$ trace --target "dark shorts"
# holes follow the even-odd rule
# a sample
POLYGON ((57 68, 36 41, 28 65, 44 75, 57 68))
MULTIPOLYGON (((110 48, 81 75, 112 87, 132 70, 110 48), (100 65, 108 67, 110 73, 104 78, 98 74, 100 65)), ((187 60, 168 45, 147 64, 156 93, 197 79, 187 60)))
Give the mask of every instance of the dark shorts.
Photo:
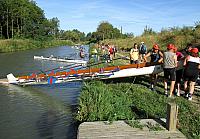
POLYGON ((135 60, 130 60, 130 64, 138 64, 140 62, 137 60, 133 61, 135 60))
POLYGON ((181 70, 176 70, 176 81, 177 83, 181 83, 181 79, 183 78, 183 69, 179 69, 181 70))
POLYGON ((164 78, 171 81, 176 81, 176 68, 164 68, 164 78))
POLYGON ((197 78, 198 78, 199 74, 198 72, 189 72, 185 71, 184 74, 184 81, 189 81, 196 82, 197 78))

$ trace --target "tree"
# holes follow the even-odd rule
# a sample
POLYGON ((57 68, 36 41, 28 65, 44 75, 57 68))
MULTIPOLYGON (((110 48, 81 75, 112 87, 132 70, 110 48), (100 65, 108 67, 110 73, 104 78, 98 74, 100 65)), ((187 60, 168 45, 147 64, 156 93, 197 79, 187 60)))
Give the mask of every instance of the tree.
POLYGON ((157 33, 154 31, 152 31, 154 30, 146 25, 144 29, 144 31, 142 35, 152 35, 157 33))
POLYGON ((0 0, 0 20, 1 36, 8 39, 11 38, 17 38, 21 37, 26 38, 32 38, 36 39, 44 37, 44 35, 51 36, 56 36, 58 32, 59 22, 58 18, 53 18, 49 20, 45 18, 45 16, 43 10, 37 6, 37 5, 34 1, 30 0, 0 0))
POLYGON ((80 30, 75 29, 74 30, 70 30, 66 31, 62 34, 62 38, 68 40, 72 40, 70 41, 77 42, 84 41, 85 39, 85 33, 83 32, 78 31, 80 30))

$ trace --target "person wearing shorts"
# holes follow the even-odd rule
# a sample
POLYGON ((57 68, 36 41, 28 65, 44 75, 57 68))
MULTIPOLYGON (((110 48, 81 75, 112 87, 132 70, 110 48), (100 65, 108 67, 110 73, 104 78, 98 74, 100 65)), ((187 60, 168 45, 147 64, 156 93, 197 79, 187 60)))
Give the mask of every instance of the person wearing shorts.
POLYGON ((163 62, 164 78, 164 84, 165 94, 168 95, 167 87, 168 89, 167 81, 169 80, 171 83, 169 93, 169 97, 172 97, 173 92, 176 79, 176 73, 177 61, 177 57, 175 53, 174 52, 175 46, 173 44, 170 44, 167 46, 167 50, 169 51, 164 52, 163 57, 163 62))
POLYGON ((175 47, 174 52, 175 53, 176 53, 178 63, 177 64, 176 72, 176 76, 175 91, 177 96, 180 96, 181 88, 180 90, 181 86, 181 82, 183 79, 183 73, 184 69, 183 66, 184 58, 185 58, 183 54, 181 52, 177 51, 177 47, 175 47))
MULTIPOLYGON (((159 63, 161 63, 163 59, 163 54, 160 50, 158 44, 154 44, 152 50, 151 50, 147 53, 148 54, 144 56, 144 62, 147 62, 147 58, 149 57, 151 58, 150 61, 152 63, 156 63, 154 64, 159 63)), ((151 74, 150 77, 151 81, 150 82, 150 89, 153 91, 155 91, 155 88, 154 88, 157 83, 158 74, 151 74)))
POLYGON ((187 56, 184 62, 185 69, 184 72, 184 89, 186 93, 186 97, 188 97, 188 100, 192 100, 192 96, 194 91, 194 86, 199 74, 200 64, 200 59, 198 55, 198 49, 196 48, 192 48, 190 52, 191 52, 191 54, 187 56), (189 89, 188 88, 188 81, 189 83, 189 89), (189 90, 189 92, 189 93, 186 92, 189 90))

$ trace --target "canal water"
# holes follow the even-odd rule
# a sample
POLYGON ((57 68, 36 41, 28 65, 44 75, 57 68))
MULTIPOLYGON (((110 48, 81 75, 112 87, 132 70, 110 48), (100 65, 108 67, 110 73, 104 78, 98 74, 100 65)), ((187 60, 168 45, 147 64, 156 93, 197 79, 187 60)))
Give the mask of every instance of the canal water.
MULTIPOLYGON (((77 125, 74 119, 75 114, 75 110, 78 103, 78 98, 80 94, 81 82, 73 82, 69 83, 65 83, 61 84, 33 86, 21 87, 13 85, 0 85, 0 139, 71 139, 76 138, 77 125)), ((66 46, 61 46, 59 47, 49 48, 43 49, 31 50, 20 52, 0 54, 0 77, 5 78, 7 74, 12 73, 15 75, 24 75, 40 71, 43 71, 61 66, 67 66, 67 63, 61 62, 34 60, 33 57, 34 55, 43 56, 48 56, 53 55, 62 57, 79 58, 78 51, 77 49, 66 46)), ((85 51, 88 51, 88 47, 84 45, 85 51)))

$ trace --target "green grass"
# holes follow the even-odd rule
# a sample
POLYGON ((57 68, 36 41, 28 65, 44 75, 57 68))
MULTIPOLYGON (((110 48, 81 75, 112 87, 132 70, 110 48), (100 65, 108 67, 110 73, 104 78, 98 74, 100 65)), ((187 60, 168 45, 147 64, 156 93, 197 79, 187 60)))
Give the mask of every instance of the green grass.
MULTIPOLYGON (((167 102, 172 100, 168 98, 162 94, 162 86, 156 88, 161 92, 156 93, 149 90, 145 85, 148 81, 145 80, 146 76, 144 77, 137 77, 135 84, 131 83, 134 79, 130 78, 120 83, 104 83, 101 81, 97 81, 85 82, 83 87, 79 101, 78 113, 76 119, 81 122, 88 121, 108 121, 123 120, 127 120, 147 118, 166 118, 166 110, 167 102)), ((182 97, 174 98, 174 100, 179 107, 179 112, 178 116, 179 122, 178 128, 189 138, 193 138, 198 139, 200 136, 200 125, 199 127, 200 119, 200 115, 197 111, 197 107, 187 100, 182 97)), ((156 126, 154 130, 159 130, 156 126)))
POLYGON ((70 41, 62 40, 54 40, 40 41, 25 39, 7 39, 5 40, 0 40, 0 53, 11 52, 26 50, 30 49, 34 49, 43 48, 59 46, 66 45, 72 45, 74 44, 70 41))
MULTIPOLYGON (((148 89, 149 83, 149 76, 136 76, 138 77, 119 79, 121 80, 113 80, 106 82, 98 81, 84 82, 84 86, 82 88, 81 95, 79 99, 79 103, 78 112, 76 118, 79 122, 90 121, 109 121, 109 124, 116 120, 124 120, 129 121, 129 124, 134 127, 142 128, 142 126, 137 123, 137 119, 150 118, 166 118, 166 111, 167 103, 172 101, 176 102, 179 107, 178 119, 179 121, 177 126, 180 131, 190 139, 200 139, 200 115, 198 111, 198 107, 189 101, 182 97, 177 97, 173 99, 167 98, 164 94, 163 83, 162 78, 158 83, 156 87, 157 92, 153 92, 148 89)), ((151 130, 156 131, 160 130, 160 127, 156 126, 148 125, 151 130)), ((107 66, 109 65, 97 65, 97 67, 107 66)), ((116 65, 121 63, 121 61, 115 63, 116 65)))

